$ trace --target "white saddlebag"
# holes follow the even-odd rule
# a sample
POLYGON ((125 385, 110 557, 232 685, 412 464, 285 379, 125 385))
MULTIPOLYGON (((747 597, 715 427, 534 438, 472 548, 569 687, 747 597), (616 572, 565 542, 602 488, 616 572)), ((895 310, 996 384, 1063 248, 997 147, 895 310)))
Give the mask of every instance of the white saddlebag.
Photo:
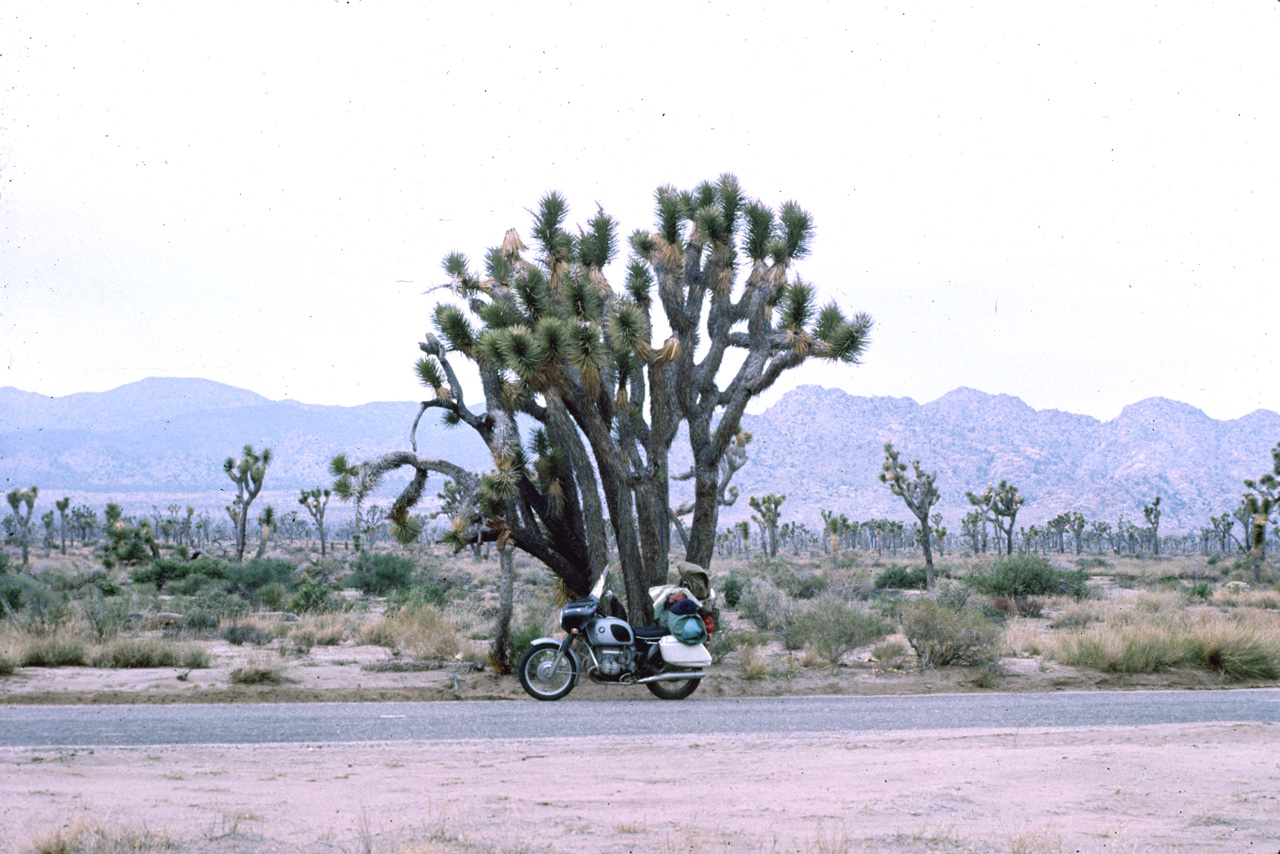
POLYGON ((664 661, 676 667, 689 668, 698 668, 710 666, 712 662, 711 654, 702 643, 692 645, 686 644, 671 635, 659 639, 659 649, 664 661))

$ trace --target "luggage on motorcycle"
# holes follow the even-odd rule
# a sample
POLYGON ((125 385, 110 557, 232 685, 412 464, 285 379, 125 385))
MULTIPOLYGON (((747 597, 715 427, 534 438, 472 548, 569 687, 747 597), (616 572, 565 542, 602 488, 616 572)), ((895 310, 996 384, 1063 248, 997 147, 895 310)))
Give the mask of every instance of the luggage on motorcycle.
POLYGON ((674 666, 688 668, 698 668, 710 666, 712 662, 710 653, 701 643, 690 645, 672 636, 665 636, 659 642, 659 649, 664 661, 674 666))

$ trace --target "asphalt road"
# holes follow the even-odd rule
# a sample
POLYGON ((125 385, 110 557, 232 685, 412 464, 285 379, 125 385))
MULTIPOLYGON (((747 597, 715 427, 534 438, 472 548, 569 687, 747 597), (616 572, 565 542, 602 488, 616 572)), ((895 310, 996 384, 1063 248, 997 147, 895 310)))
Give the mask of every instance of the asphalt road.
POLYGON ((774 734, 878 732, 935 729, 998 729, 1121 726, 1207 722, 1280 722, 1280 688, 1220 691, 1161 691, 911 696, 691 699, 677 703, 623 699, 593 702, 475 701, 410 703, 347 703, 129 706, 14 706, 0 709, 0 747, 134 746, 189 744, 323 743, 598 736, 612 734, 774 734))

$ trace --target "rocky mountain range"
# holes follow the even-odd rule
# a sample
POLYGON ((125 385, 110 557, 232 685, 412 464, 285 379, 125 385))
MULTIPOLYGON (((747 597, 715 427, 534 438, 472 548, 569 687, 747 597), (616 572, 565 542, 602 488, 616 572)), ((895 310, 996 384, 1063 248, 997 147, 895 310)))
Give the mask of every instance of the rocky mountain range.
MULTIPOLYGON (((761 414, 744 416, 742 427, 753 434, 748 463, 734 479, 743 496, 785 492, 782 518, 817 525, 821 510, 833 509, 854 519, 910 519, 903 506, 878 479, 886 441, 936 474, 945 524, 958 532, 960 520, 971 508, 963 495, 1004 479, 1016 485, 1026 499, 1018 524, 1036 524, 1070 509, 1114 524, 1119 515, 1142 525, 1142 505, 1162 496, 1162 533, 1193 532, 1239 504, 1243 480, 1270 469, 1270 450, 1280 439, 1280 414, 1261 410, 1236 420, 1218 421, 1191 406, 1156 397, 1135 403, 1110 422, 1055 410, 1035 410, 1016 398, 961 388, 924 405, 907 398, 863 397, 808 385, 790 392, 761 414)), ((385 402, 345 408, 269 400, 254 393, 206 380, 150 378, 108 392, 51 397, 0 387, 0 480, 5 490, 37 483, 45 496, 68 496, 96 507, 111 499, 138 510, 173 502, 211 509, 227 504, 230 485, 221 463, 249 443, 275 451, 264 498, 290 507, 299 490, 328 483, 327 460, 339 450, 356 459, 406 447, 417 404, 385 402)), ((420 450, 480 471, 491 465, 482 443, 467 429, 448 429, 429 413, 418 429, 420 450)), ((722 525, 750 516, 745 497, 722 513, 722 525)), ((679 439, 671 461, 673 472, 689 467, 688 456, 679 439)), ((388 495, 403 479, 388 484, 388 495)))

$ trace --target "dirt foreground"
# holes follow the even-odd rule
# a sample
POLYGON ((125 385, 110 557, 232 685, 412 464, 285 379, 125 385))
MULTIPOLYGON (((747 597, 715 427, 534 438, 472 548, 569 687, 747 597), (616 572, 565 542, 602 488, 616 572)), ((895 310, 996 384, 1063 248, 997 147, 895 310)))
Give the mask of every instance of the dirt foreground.
POLYGON ((172 842, 170 850, 268 852, 706 852, 719 851, 810 852, 1223 852, 1280 850, 1280 725, 1250 723, 1083 729, 937 731, 911 734, 851 733, 838 736, 682 739, 663 748, 635 738, 336 745, 207 746, 88 750, 0 749, 0 852, 22 852, 93 829, 172 842))

